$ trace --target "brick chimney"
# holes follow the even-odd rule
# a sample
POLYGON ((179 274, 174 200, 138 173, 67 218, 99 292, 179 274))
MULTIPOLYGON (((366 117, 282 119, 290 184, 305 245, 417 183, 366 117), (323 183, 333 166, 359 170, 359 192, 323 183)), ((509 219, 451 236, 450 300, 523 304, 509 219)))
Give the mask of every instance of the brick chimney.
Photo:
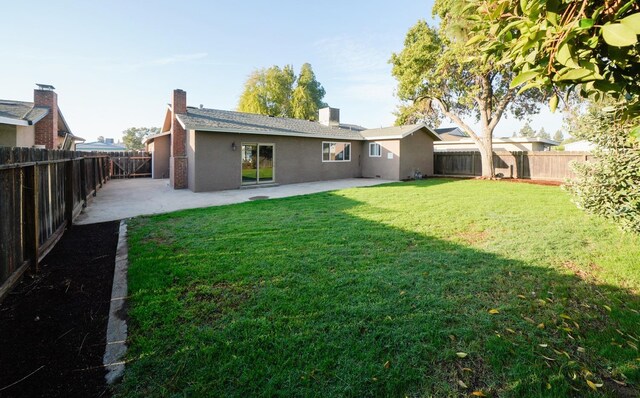
POLYGON ((186 141, 186 132, 177 119, 178 114, 187 114, 186 92, 180 89, 174 89, 172 98, 171 144, 170 173, 170 184, 175 189, 182 189, 188 187, 187 172, 186 141))
POLYGON ((34 90, 34 106, 39 107, 49 107, 49 113, 42 119, 35 124, 35 145, 43 145, 48 149, 56 149, 58 126, 58 112, 57 95, 52 89, 43 89, 39 88, 34 90))

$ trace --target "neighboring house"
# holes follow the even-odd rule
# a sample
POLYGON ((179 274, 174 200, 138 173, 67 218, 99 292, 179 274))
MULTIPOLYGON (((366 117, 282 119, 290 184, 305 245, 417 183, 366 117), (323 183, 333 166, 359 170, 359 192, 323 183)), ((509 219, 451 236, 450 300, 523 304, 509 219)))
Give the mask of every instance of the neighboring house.
POLYGON ((448 127, 446 128, 439 128, 435 129, 435 131, 443 141, 458 141, 463 138, 467 138, 469 136, 458 127, 448 127))
MULTIPOLYGON (((494 151, 507 151, 511 152, 518 151, 547 151, 561 143, 549 139, 535 138, 513 138, 493 138, 492 142, 494 151)), ((454 151, 467 151, 478 150, 476 143, 470 138, 463 138, 453 141, 442 141, 433 143, 435 152, 454 151)))
POLYGON ((425 176, 433 175, 433 142, 441 139, 434 131, 423 124, 382 129, 367 130, 359 126, 340 124, 338 109, 326 108, 320 110, 319 122, 203 108, 187 107, 186 91, 174 90, 172 101, 166 111, 161 133, 148 137, 145 141, 148 150, 153 153, 152 175, 155 179, 168 175, 173 189, 188 188, 195 192, 231 189, 262 184, 283 184, 360 177, 382 178, 393 180, 412 178, 418 171, 425 176))
POLYGON ((590 152, 594 150, 596 146, 595 144, 585 140, 580 140, 582 141, 571 142, 573 143, 564 144, 564 151, 575 151, 590 152))
POLYGON ((123 152, 128 150, 124 145, 114 143, 114 139, 110 138, 106 138, 103 142, 99 141, 91 142, 87 143, 77 144, 77 151, 100 152, 123 152))
POLYGON ((19 147, 39 147, 49 149, 75 150, 76 142, 85 140, 72 134, 58 106, 57 96, 53 86, 38 84, 39 88, 34 90, 34 102, 28 102, 9 100, 0 100, 0 146, 19 147))

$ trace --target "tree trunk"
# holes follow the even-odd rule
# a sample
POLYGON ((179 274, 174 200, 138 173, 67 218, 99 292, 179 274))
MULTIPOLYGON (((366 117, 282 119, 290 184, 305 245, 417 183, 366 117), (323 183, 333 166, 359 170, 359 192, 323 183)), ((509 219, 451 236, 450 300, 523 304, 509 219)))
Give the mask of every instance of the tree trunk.
POLYGON ((495 174, 493 158, 492 139, 492 133, 485 131, 483 137, 481 137, 481 144, 483 144, 479 146, 481 156, 482 172, 482 178, 486 178, 491 179, 495 178, 495 174))

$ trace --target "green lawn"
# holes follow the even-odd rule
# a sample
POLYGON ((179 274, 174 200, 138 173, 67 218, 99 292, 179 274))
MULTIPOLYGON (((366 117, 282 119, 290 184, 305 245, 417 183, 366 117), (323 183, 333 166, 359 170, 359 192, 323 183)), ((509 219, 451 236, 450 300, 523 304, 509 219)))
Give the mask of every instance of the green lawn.
POLYGON ((116 396, 316 396, 320 397, 413 396, 469 396, 474 392, 488 396, 637 396, 640 391, 640 239, 577 210, 561 188, 491 181, 435 179, 180 212, 131 220, 129 233, 130 345, 125 377, 116 390, 116 396))

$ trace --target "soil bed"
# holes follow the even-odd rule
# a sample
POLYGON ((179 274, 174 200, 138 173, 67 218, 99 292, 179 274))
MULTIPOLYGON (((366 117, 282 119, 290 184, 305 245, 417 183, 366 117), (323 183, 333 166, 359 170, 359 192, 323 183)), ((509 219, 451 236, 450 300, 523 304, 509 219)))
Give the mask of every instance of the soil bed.
POLYGON ((106 373, 102 363, 104 352, 119 222, 115 221, 106 223, 72 226, 40 264, 40 273, 35 276, 26 275, 14 290, 0 305, 0 397, 104 397, 109 395, 104 378, 106 373))

